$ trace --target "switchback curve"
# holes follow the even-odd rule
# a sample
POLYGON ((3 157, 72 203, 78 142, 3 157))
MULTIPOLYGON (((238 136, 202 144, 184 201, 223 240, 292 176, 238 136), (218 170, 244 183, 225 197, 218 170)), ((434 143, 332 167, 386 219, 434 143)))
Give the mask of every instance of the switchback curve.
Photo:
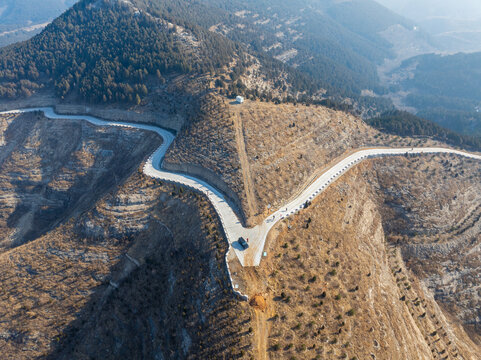
POLYGON ((454 154, 481 161, 481 155, 474 154, 464 151, 440 147, 413 148, 381 148, 361 149, 342 159, 326 171, 308 186, 294 199, 269 216, 259 225, 253 228, 245 228, 223 194, 208 183, 188 175, 166 171, 162 169, 162 164, 165 154, 175 137, 171 132, 154 125, 102 120, 92 116, 84 115, 61 115, 54 112, 53 108, 47 107, 6 111, 0 114, 33 112, 40 111, 44 113, 47 118, 54 119, 80 120, 87 121, 96 126, 115 126, 155 132, 163 138, 163 143, 148 159, 144 166, 143 171, 146 175, 165 181, 182 185, 204 193, 212 203, 220 219, 229 244, 229 252, 234 251, 243 266, 259 266, 266 239, 269 232, 278 222, 298 212, 305 206, 306 202, 311 201, 322 192, 333 182, 353 166, 368 158, 388 156, 396 156, 412 154, 418 154, 441 153, 454 154), (249 240, 249 248, 245 251, 238 243, 239 236, 249 240))

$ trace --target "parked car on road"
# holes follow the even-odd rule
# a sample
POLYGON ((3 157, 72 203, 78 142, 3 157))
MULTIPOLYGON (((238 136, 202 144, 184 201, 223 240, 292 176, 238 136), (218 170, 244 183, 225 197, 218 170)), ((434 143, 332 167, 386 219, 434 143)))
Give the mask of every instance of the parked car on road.
POLYGON ((238 240, 238 242, 244 250, 248 248, 249 246, 246 240, 242 237, 241 236, 238 240))

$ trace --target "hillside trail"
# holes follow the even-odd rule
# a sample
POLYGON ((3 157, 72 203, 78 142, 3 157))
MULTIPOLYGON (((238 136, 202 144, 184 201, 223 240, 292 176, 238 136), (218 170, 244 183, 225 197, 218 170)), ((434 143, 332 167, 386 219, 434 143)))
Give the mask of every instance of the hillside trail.
POLYGON ((250 303, 254 319, 253 323, 254 325, 254 347, 256 355, 255 360, 268 360, 268 339, 270 332, 271 324, 269 320, 274 314, 272 300, 266 283, 264 279, 260 278, 256 268, 246 268, 244 274, 248 283, 249 281, 250 292, 257 295, 250 296, 250 303), (257 303, 256 298, 260 298, 261 301, 257 303))
POLYGON ((256 331, 255 329, 256 339, 257 359, 262 360, 268 360, 267 348, 269 331, 268 317, 267 310, 263 311, 255 308, 255 317, 256 331))
POLYGON ((257 215, 258 207, 254 189, 255 189, 252 177, 246 149, 245 141, 244 137, 243 124, 242 120, 237 111, 235 111, 234 121, 236 134, 236 144, 241 166, 247 202, 249 213, 248 218, 257 215))

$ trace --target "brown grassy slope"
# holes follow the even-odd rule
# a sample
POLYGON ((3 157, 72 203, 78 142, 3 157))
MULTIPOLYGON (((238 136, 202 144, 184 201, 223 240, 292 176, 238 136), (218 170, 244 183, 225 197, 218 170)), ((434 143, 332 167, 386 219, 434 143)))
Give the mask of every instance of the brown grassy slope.
POLYGON ((18 117, 2 118, 0 135, 2 179, 3 230, 23 222, 12 222, 12 211, 19 213, 19 207, 7 206, 15 200, 31 205, 38 204, 29 219, 33 229, 40 229, 38 220, 49 224, 41 236, 0 254, 0 344, 2 359, 59 358, 156 358, 215 358, 224 354, 241 357, 250 350, 247 305, 235 303, 227 277, 224 257, 227 247, 214 211, 205 198, 174 186, 159 183, 138 173, 142 161, 159 143, 159 139, 144 132, 92 127, 84 123, 46 120, 29 114, 18 117), (127 252, 140 266, 126 257, 127 252))
POLYGON ((241 119, 244 129, 244 139, 250 164, 258 205, 257 211, 264 212, 268 204, 277 208, 302 188, 311 177, 332 160, 340 156, 348 150, 357 148, 374 141, 375 131, 363 124, 361 120, 341 112, 337 112, 321 107, 311 107, 287 105, 276 105, 269 103, 248 102, 244 105, 232 108, 237 118, 241 119))
POLYGON ((239 270, 240 275, 249 280, 247 290, 250 295, 261 293, 268 299, 269 308, 267 312, 269 332, 267 355, 272 359, 354 358, 361 359, 373 358, 382 359, 414 359, 453 358, 457 354, 474 360, 477 349, 460 327, 446 320, 434 301, 424 292, 415 277, 406 270, 398 271, 402 263, 385 241, 382 220, 376 197, 363 175, 370 172, 369 165, 361 165, 348 173, 331 187, 306 210, 289 221, 291 229, 287 230, 287 221, 280 226, 278 238, 268 244, 268 255, 259 268, 239 270))
POLYGON ((233 299, 224 264, 226 246, 213 210, 207 200, 196 194, 157 182, 139 175, 133 175, 123 187, 107 196, 89 212, 32 242, 0 255, 0 272, 2 321, 0 332, 5 335, 0 340, 5 358, 16 359, 39 357, 75 359, 100 358, 153 358, 160 356, 166 359, 195 358, 219 358, 223 352, 238 357, 249 348, 247 304, 237 304, 233 299), (126 252, 141 263, 139 267, 125 257, 126 252), (117 284, 119 289, 114 289, 109 283, 117 284))
POLYGON ((337 160, 354 150, 364 147, 377 146, 423 146, 436 144, 436 142, 426 139, 401 138, 380 133, 367 125, 360 119, 349 114, 319 106, 307 106, 287 104, 277 105, 270 103, 248 101, 240 106, 233 105, 229 108, 234 112, 234 118, 242 122, 244 139, 252 177, 255 185, 255 193, 259 212, 265 212, 269 203, 277 208, 294 196, 337 160))
POLYGON ((479 320, 481 277, 480 247, 481 241, 481 185, 479 181, 481 174, 481 166, 479 162, 458 157, 432 155, 423 157, 388 159, 374 162, 374 185, 379 191, 379 202, 383 209, 385 228, 393 245, 399 246, 408 265, 434 294, 437 301, 445 307, 452 316, 461 320, 473 338, 479 343, 481 338, 481 324, 479 320))
POLYGON ((334 160, 354 149, 365 146, 382 145, 412 146, 431 142, 424 140, 403 139, 381 134, 366 125, 359 119, 345 113, 331 110, 323 107, 286 104, 278 105, 256 101, 247 101, 241 105, 234 105, 215 94, 204 105, 205 110, 203 115, 181 132, 166 157, 166 163, 180 164, 185 163, 192 164, 209 170, 222 180, 234 193, 250 225, 261 220, 268 205, 278 207, 298 192, 318 175, 334 160))
POLYGON ((199 111, 181 131, 168 151, 164 163, 167 168, 193 174, 208 181, 227 194, 232 202, 241 209, 247 207, 239 158, 236 148, 235 130, 232 116, 227 107, 226 100, 216 95, 208 95, 202 101, 199 111))
POLYGON ((123 129, 94 127, 85 122, 77 122, 62 120, 49 120, 40 115, 29 113, 29 114, 1 116, 0 124, 0 251, 37 238, 72 216, 86 210, 99 198, 119 184, 133 171, 137 168, 138 164, 158 146, 161 140, 154 134, 123 129))

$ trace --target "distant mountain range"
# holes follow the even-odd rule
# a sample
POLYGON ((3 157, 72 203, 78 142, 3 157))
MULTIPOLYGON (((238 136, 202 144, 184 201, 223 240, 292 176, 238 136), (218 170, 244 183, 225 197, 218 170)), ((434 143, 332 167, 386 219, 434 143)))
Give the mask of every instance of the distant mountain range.
POLYGON ((321 81, 328 94, 356 97, 366 90, 382 93, 376 67, 386 59, 397 57, 393 43, 383 33, 393 27, 399 27, 417 37, 422 35, 413 30, 414 23, 392 12, 372 0, 360 0, 345 2, 329 0, 256 1, 252 0, 200 0, 189 2, 189 6, 182 6, 182 1, 169 0, 165 1, 143 1, 148 5, 172 16, 180 17, 221 34, 235 41, 244 43, 254 50, 265 53, 321 81))
POLYGON ((0 3, 0 46, 4 46, 15 42, 25 40, 40 32, 47 24, 75 3, 77 0, 2 0, 0 3))
POLYGON ((377 0, 377 2, 394 11, 416 21, 419 21, 431 18, 442 17, 454 19, 469 19, 473 20, 481 18, 481 5, 478 0, 447 0, 443 1, 435 0, 377 0))
POLYGON ((461 51, 466 52, 481 51, 481 3, 476 0, 449 1, 427 0, 379 0, 377 1, 395 12, 413 20, 436 40, 441 50, 452 53, 461 51))

